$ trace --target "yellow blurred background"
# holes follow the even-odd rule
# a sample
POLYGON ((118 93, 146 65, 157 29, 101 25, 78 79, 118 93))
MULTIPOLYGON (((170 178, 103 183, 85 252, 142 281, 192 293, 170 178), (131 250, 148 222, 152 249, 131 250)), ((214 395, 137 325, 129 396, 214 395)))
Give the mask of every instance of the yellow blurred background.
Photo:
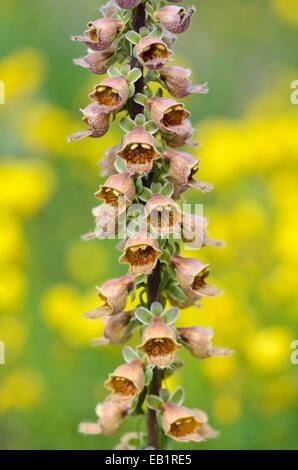
MULTIPOLYGON (((179 324, 186 326, 198 325, 215 327, 215 344, 235 349, 234 356, 198 361, 185 352, 181 354, 186 366, 169 382, 170 388, 182 383, 186 388, 187 405, 204 409, 209 413, 211 424, 222 433, 218 439, 201 445, 201 449, 289 449, 298 447, 298 366, 291 363, 291 342, 298 338, 297 293, 298 246, 297 241, 298 106, 291 103, 291 83, 298 78, 298 57, 294 45, 297 41, 298 13, 296 0, 209 0, 199 4, 192 30, 178 41, 175 62, 193 68, 194 82, 209 82, 210 95, 186 99, 201 146, 194 151, 201 160, 200 180, 214 182, 215 190, 202 198, 190 192, 191 202, 203 202, 212 237, 224 239, 228 245, 224 249, 206 248, 196 253, 200 260, 211 262, 213 283, 226 291, 224 296, 204 300, 202 309, 192 308, 182 312, 179 324)), ((126 271, 117 264, 118 253, 114 241, 80 242, 80 235, 93 228, 91 209, 95 203, 93 195, 101 181, 98 164, 106 148, 119 142, 121 132, 115 123, 105 138, 86 140, 76 144, 66 144, 66 136, 81 127, 78 109, 87 103, 87 93, 99 79, 72 65, 71 59, 84 54, 84 48, 70 42, 69 35, 83 31, 86 21, 96 18, 101 0, 4 0, 0 21, 0 79, 5 85, 5 104, 0 106, 0 338, 5 343, 6 365, 0 365, 0 448, 5 449, 103 449, 114 447, 122 433, 111 437, 83 437, 76 432, 79 421, 93 418, 94 405, 106 395, 101 383, 121 359, 121 347, 90 348, 90 340, 102 332, 102 324, 82 319, 82 313, 97 305, 95 286, 126 271)), ((134 418, 124 424, 123 431, 145 425, 134 418)))

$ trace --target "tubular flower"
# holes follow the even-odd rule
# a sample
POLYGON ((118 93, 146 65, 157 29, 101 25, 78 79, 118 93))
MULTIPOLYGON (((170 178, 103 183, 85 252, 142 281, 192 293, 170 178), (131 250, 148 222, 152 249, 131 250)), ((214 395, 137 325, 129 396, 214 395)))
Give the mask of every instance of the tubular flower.
POLYGON ((120 8, 127 9, 132 9, 136 7, 140 4, 141 0, 115 0, 115 2, 120 8))
POLYGON ((136 46, 136 55, 140 63, 149 70, 153 70, 158 69, 167 63, 171 57, 173 53, 168 47, 166 43, 160 39, 154 36, 148 36, 140 39, 139 43, 136 46))
POLYGON ((115 48, 110 48, 103 51, 94 51, 89 53, 85 56, 81 58, 74 59, 74 64, 90 70, 93 73, 99 75, 107 73, 108 66, 107 61, 112 57, 115 52, 115 48))
POLYGON ((191 124, 189 120, 183 121, 183 125, 176 129, 174 133, 165 135, 165 139, 168 146, 172 148, 177 148, 185 145, 196 146, 197 146, 197 143, 191 140, 193 133, 194 132, 191 124))
POLYGON ((127 341, 131 335, 127 331, 130 321, 134 315, 134 311, 124 311, 115 315, 108 315, 104 317, 103 321, 105 326, 102 338, 97 338, 92 341, 93 346, 98 346, 107 344, 111 344, 115 345, 123 343, 127 341))
POLYGON ((205 246, 224 247, 224 242, 220 240, 210 239, 208 233, 207 229, 208 223, 208 218, 200 216, 195 214, 183 213, 182 220, 182 238, 186 246, 196 249, 205 246))
POLYGON ((188 346, 192 354, 196 357, 200 359, 208 358, 214 356, 224 356, 231 355, 232 351, 228 349, 220 348, 214 348, 211 341, 213 340, 214 333, 212 328, 194 327, 190 327, 188 328, 178 328, 178 333, 180 337, 188 346))
POLYGON ((186 10, 185 8, 176 6, 165 6, 157 11, 154 16, 161 24, 166 30, 174 34, 179 34, 185 32, 189 28, 192 15, 195 13, 195 7, 191 7, 190 9, 186 10))
POLYGON ((206 94, 208 92, 208 88, 206 84, 198 85, 193 85, 192 81, 189 78, 192 73, 190 69, 186 69, 178 66, 164 66, 159 70, 160 76, 164 83, 165 87, 173 97, 178 98, 183 98, 187 96, 192 93, 206 94))
POLYGON ((138 125, 130 132, 125 135, 123 139, 121 148, 118 153, 118 154, 125 162, 128 171, 133 174, 136 173, 147 173, 151 171, 154 160, 160 157, 160 153, 157 151, 155 138, 148 132, 142 126, 138 125))
POLYGON ((123 29, 124 25, 122 21, 114 19, 108 18, 102 18, 89 22, 87 26, 89 28, 85 31, 83 36, 78 35, 71 38, 75 41, 83 42, 91 49, 97 51, 102 51, 110 48, 118 33, 123 29))
POLYGON ((119 207, 115 207, 110 204, 104 203, 92 209, 92 213, 95 218, 96 226, 95 231, 83 235, 83 240, 87 241, 96 238, 106 238, 115 236, 115 234, 118 234, 119 230, 122 225, 123 221, 122 217, 121 217, 124 212, 125 204, 121 204, 119 207))
POLYGON ((180 197, 181 193, 187 190, 189 187, 197 189, 203 192, 208 192, 213 189, 213 185, 207 183, 196 181, 192 178, 197 172, 199 168, 199 162, 193 156, 188 153, 184 152, 180 152, 173 150, 168 150, 163 153, 164 158, 170 162, 170 168, 169 177, 174 186, 175 190, 175 199, 180 197))
POLYGON ((128 293, 129 289, 131 289, 133 285, 133 277, 129 275, 126 275, 119 278, 112 279, 107 281, 99 287, 97 289, 99 298, 105 303, 101 306, 85 314, 85 318, 96 319, 106 315, 117 314, 123 311, 125 307, 128 293))
POLYGON ((90 104, 85 108, 81 110, 83 117, 83 121, 89 126, 89 130, 87 131, 78 132, 68 137, 68 142, 79 140, 83 138, 88 137, 98 138, 104 135, 108 131, 109 127, 109 115, 102 112, 100 106, 95 102, 90 104))
POLYGON ((135 187, 133 179, 127 172, 111 175, 95 194, 97 198, 102 200, 106 203, 111 205, 116 208, 126 207, 126 205, 131 203, 135 196, 135 187))
POLYGON ((124 249, 124 254, 118 259, 122 263, 126 263, 130 265, 130 270, 133 275, 144 274, 150 274, 156 266, 158 259, 161 253, 158 244, 156 240, 152 238, 145 232, 141 232, 136 234, 127 240, 124 249))
POLYGON ((96 405, 96 414, 99 418, 97 423, 93 423, 85 422, 80 424, 79 428, 79 432, 83 434, 93 435, 98 434, 109 435, 113 434, 117 432, 129 410, 131 405, 131 403, 127 401, 121 402, 117 402, 106 400, 104 403, 96 405))
POLYGON ((161 317, 154 317, 148 327, 144 330, 143 335, 142 344, 137 348, 146 354, 150 365, 162 368, 170 367, 174 361, 175 353, 181 346, 176 340, 176 332, 171 326, 167 325, 161 317))
POLYGON ((124 364, 120 366, 111 374, 110 374, 108 379, 103 386, 112 391, 110 398, 111 401, 116 401, 131 400, 135 398, 143 389, 145 385, 144 365, 143 361, 139 359, 136 359, 132 361, 124 364))
POLYGON ((146 219, 150 226, 162 236, 166 236, 180 229, 181 222, 180 219, 180 210, 178 206, 174 200, 169 197, 164 196, 159 194, 154 194, 148 201, 145 206, 146 219))
POLYGON ((185 442, 194 441, 199 442, 209 438, 216 437, 217 433, 207 425, 208 418, 205 412, 198 410, 193 410, 168 402, 163 405, 162 425, 165 434, 169 437, 179 442, 185 442))
POLYGON ((183 125, 187 119, 191 114, 185 110, 184 105, 179 103, 172 99, 168 98, 160 98, 154 97, 147 101, 149 106, 150 106, 152 115, 152 119, 155 124, 161 131, 178 134, 184 131, 184 127, 183 125))
POLYGON ((190 291, 201 296, 208 296, 212 297, 217 295, 221 293, 220 290, 210 285, 206 284, 205 280, 209 274, 209 264, 205 264, 196 259, 192 258, 186 258, 179 256, 172 256, 170 261, 175 268, 178 282, 183 290, 187 292, 190 291))
POLYGON ((128 98, 128 85, 127 81, 124 77, 120 76, 118 77, 109 77, 103 80, 100 84, 95 86, 93 92, 89 95, 90 99, 91 99, 99 104, 99 109, 103 112, 109 113, 118 111, 123 108, 128 98))
POLYGON ((117 156, 118 152, 121 148, 121 144, 118 144, 113 146, 105 151, 104 157, 100 162, 100 166, 102 169, 102 174, 106 176, 109 176, 115 173, 115 163, 117 156))

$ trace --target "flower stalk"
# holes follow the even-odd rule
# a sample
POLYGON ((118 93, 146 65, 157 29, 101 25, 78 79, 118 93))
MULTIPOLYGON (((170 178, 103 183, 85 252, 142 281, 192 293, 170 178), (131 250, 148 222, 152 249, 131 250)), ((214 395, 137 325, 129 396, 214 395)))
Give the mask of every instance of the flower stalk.
POLYGON ((179 310, 192 305, 197 306, 205 296, 214 297, 222 292, 207 281, 211 266, 196 259, 181 256, 181 244, 198 250, 208 245, 221 246, 221 241, 208 239, 206 217, 184 211, 180 200, 181 194, 191 187, 205 193, 213 188, 212 184, 196 181, 195 176, 199 169, 199 161, 180 147, 196 144, 192 141, 193 130, 190 120, 190 113, 179 100, 193 93, 208 93, 207 84, 193 86, 190 69, 168 65, 172 57, 175 39, 189 28, 195 9, 169 5, 163 0, 110 0, 101 10, 103 17, 89 22, 83 35, 72 36, 74 40, 88 45, 88 54, 74 62, 96 75, 108 74, 89 92, 91 103, 82 110, 84 122, 89 128, 68 137, 69 142, 87 137, 98 138, 108 132, 111 119, 121 113, 120 126, 124 134, 120 143, 107 150, 101 165, 108 178, 94 194, 100 205, 92 209, 96 228, 82 237, 85 241, 97 238, 119 238, 120 263, 127 267, 127 274, 108 281, 97 288, 100 305, 84 315, 86 319, 102 321, 104 325, 103 337, 94 339, 93 345, 117 344, 126 343, 138 329, 143 340, 134 348, 126 346, 122 350, 124 361, 108 377, 104 385, 110 393, 103 402, 96 406, 97 422, 80 423, 79 431, 85 434, 114 434, 129 415, 139 415, 146 426, 146 432, 131 433, 123 436, 116 448, 142 449, 147 448, 161 449, 164 440, 180 442, 200 441, 216 437, 217 433, 209 426, 207 413, 184 406, 184 389, 179 387, 171 395, 164 380, 183 365, 177 356, 181 348, 185 347, 196 359, 205 359, 212 356, 227 356, 232 351, 212 346, 213 330, 196 326, 176 328, 175 323, 179 316, 179 310), (136 309, 127 309, 128 297, 133 301, 139 299, 136 309), (130 444, 131 436, 136 437, 137 445, 130 444))

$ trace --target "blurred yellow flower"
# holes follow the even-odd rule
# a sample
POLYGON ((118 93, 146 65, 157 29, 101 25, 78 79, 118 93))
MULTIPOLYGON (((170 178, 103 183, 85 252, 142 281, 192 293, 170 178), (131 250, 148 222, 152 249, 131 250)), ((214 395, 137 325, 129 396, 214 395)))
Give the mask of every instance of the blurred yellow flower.
POLYGON ((291 351, 290 346, 294 336, 286 327, 276 325, 268 328, 257 331, 246 346, 246 355, 251 366, 259 373, 273 373, 285 370, 290 366, 290 357, 291 351))
POLYGON ((258 387, 256 392, 257 398, 254 402, 255 407, 257 408, 259 412, 265 415, 269 415, 273 413, 279 412, 286 409, 295 403, 297 398, 298 388, 298 381, 292 378, 284 376, 281 376, 275 379, 267 381, 258 387))
POLYGON ((26 274, 17 266, 10 264, 9 265, 1 267, 0 274, 0 309, 3 311, 11 311, 14 313, 18 313, 22 310, 25 296, 26 292, 27 283, 26 274))
POLYGON ((41 398, 43 390, 43 380, 41 376, 35 372, 16 369, 4 378, 0 387, 0 413, 3 413, 11 409, 26 410, 37 406, 41 398))
POLYGON ((46 74, 47 68, 45 57, 37 50, 28 48, 19 50, 0 60, 0 76, 5 85, 5 98, 8 105, 12 99, 21 98, 35 91, 41 84, 46 74))
POLYGON ((66 264, 68 271, 73 278, 75 280, 80 282, 95 283, 99 284, 103 278, 106 272, 105 266, 108 266, 108 262, 107 253, 103 252, 102 248, 99 244, 93 243, 83 243, 79 241, 72 244, 69 249, 66 255, 66 264))
POLYGON ((27 333, 26 328, 23 321, 17 318, 7 316, 3 317, 0 316, 0 339, 4 342, 5 346, 6 363, 11 363, 14 358, 19 354, 23 346, 26 339, 27 333))
POLYGON ((272 4, 278 13, 284 20, 293 25, 296 26, 298 25, 298 14, 297 1, 295 0, 272 0, 272 4))
POLYGON ((0 233, 0 265, 13 261, 22 261, 26 254, 26 248, 22 228, 20 223, 16 217, 3 211, 0 215, 0 224, 1 228, 0 233))
POLYGON ((229 394, 223 394, 215 399, 213 406, 213 413, 215 418, 219 423, 224 424, 230 424, 235 422, 239 420, 242 411, 240 398, 229 394))
POLYGON ((103 327, 101 320, 97 321, 86 320, 82 317, 84 313, 94 308, 98 305, 99 301, 96 296, 94 289, 81 296, 72 286, 62 284, 53 286, 45 294, 42 301, 42 308, 45 320, 49 326, 58 332, 70 345, 78 347, 81 346, 90 346, 91 340, 102 335, 103 327))
POLYGON ((0 185, 1 189, 0 210, 4 209, 13 211, 17 214, 24 216, 32 215, 42 207, 51 195, 54 188, 54 175, 47 165, 32 161, 23 161, 7 159, 0 164, 0 185))
POLYGON ((221 384, 227 381, 232 378, 235 374, 237 369, 237 360, 235 356, 229 356, 221 358, 215 357, 206 359, 206 360, 198 362, 200 369, 205 377, 211 382, 215 384, 221 384))

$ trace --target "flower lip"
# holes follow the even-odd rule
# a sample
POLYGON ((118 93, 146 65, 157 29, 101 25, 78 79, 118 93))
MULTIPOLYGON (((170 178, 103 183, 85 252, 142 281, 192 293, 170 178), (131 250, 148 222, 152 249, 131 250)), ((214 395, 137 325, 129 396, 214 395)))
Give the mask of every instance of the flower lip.
POLYGON ((128 85, 126 79, 120 76, 118 77, 109 77, 103 80, 100 84, 95 86, 93 92, 89 96, 92 100, 98 103, 102 111, 111 112, 117 112, 123 107, 126 102, 128 98, 128 85))
POLYGON ((71 38, 75 41, 84 42, 87 46, 93 50, 98 51, 103 51, 107 49, 111 46, 117 35, 119 31, 123 30, 124 25, 122 21, 116 19, 108 18, 101 18, 90 22, 86 25, 88 29, 84 32, 84 35, 76 35, 71 38))
POLYGON ((124 209, 127 204, 132 202, 135 196, 135 187, 134 182, 132 178, 129 173, 125 172, 111 175, 95 194, 96 197, 103 200, 107 203, 115 207, 124 206, 124 209))
POLYGON ((203 412, 199 410, 192 410, 185 407, 166 402, 162 405, 163 413, 162 421, 165 434, 175 440, 181 442, 195 441, 199 442, 203 440, 203 437, 199 433, 200 428, 207 422, 207 415, 203 412))
POLYGON ((164 196, 160 194, 154 194, 147 202, 145 206, 145 217, 148 223, 156 230, 160 233, 164 233, 167 234, 179 229, 181 221, 180 213, 180 209, 174 200, 169 197, 164 196))
POLYGON ((119 259, 121 263, 126 263, 130 264, 130 269, 132 274, 134 275, 143 274, 150 274, 155 267, 158 259, 161 253, 157 241, 149 236, 146 232, 139 232, 127 240, 125 246, 123 255, 119 259))
POLYGON ((118 154, 125 162, 128 171, 133 174, 136 173, 147 173, 151 171, 154 160, 160 157, 160 153, 157 151, 155 138, 140 125, 135 127, 132 131, 125 135, 123 139, 121 148, 118 152, 118 154))
POLYGON ((185 111, 184 105, 170 98, 163 98, 153 97, 148 100, 148 104, 151 109, 152 119, 154 122, 160 129, 162 131, 170 133, 178 133, 185 132, 185 124, 190 114, 186 109, 185 111))
POLYGON ((141 64, 146 67, 150 70, 158 69, 164 65, 169 60, 173 53, 168 47, 166 43, 160 39, 156 37, 151 36, 147 36, 140 40, 136 47, 136 53, 141 64))

